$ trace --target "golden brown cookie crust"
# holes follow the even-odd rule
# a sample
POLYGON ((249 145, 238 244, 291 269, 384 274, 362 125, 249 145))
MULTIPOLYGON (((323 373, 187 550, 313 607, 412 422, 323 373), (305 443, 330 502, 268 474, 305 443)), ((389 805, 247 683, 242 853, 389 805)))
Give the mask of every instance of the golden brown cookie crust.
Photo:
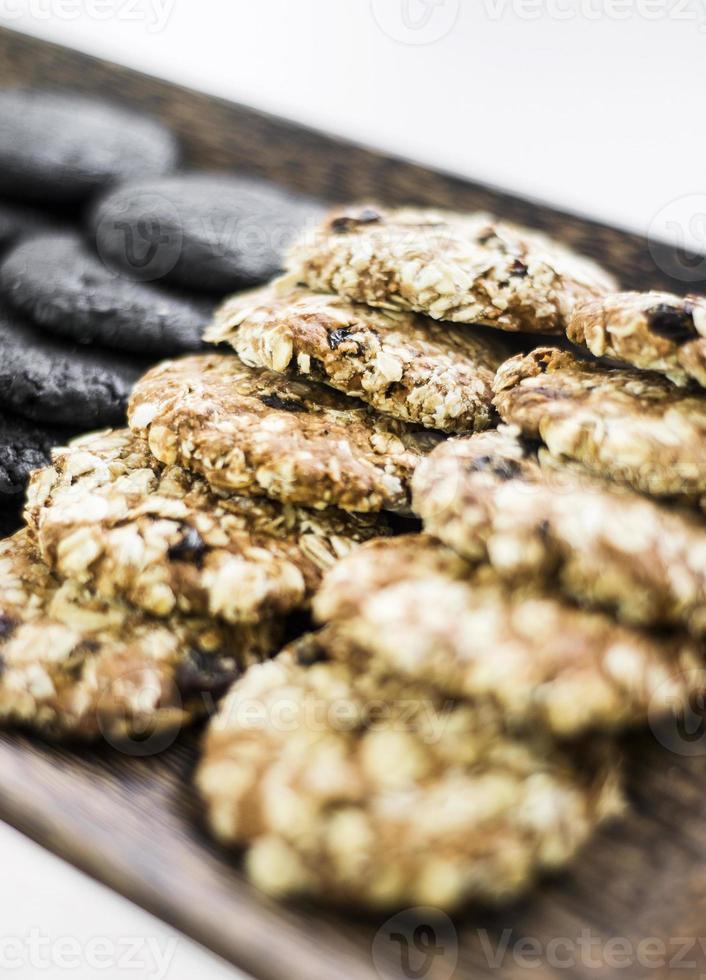
POLYGON ((554 456, 576 461, 596 475, 624 483, 653 496, 697 496, 706 492, 706 398, 681 391, 660 375, 629 369, 610 368, 574 357, 571 353, 553 348, 539 348, 529 354, 512 357, 499 368, 494 384, 496 408, 504 421, 518 426, 526 436, 542 440, 554 456))
POLYGON ((698 516, 676 511, 626 489, 614 487, 570 470, 545 469, 517 437, 517 431, 503 426, 498 430, 448 442, 437 449, 417 472, 414 483, 414 505, 428 531, 471 560, 487 560, 505 580, 517 584, 534 581, 556 586, 583 605, 611 610, 627 623, 642 625, 670 625, 703 637, 706 631, 706 529, 698 516))
POLYGON ((212 354, 167 361, 147 372, 134 388, 128 411, 130 427, 147 440, 151 451, 162 463, 179 465, 203 475, 214 488, 247 495, 266 496, 287 503, 321 509, 331 504, 349 511, 409 510, 409 483, 416 464, 440 439, 439 434, 414 430, 324 386, 245 366, 235 355, 212 354))
POLYGON ((481 329, 438 324, 429 318, 404 311, 384 311, 353 303, 332 294, 318 293, 285 280, 231 298, 220 308, 205 335, 206 341, 230 344, 246 364, 320 381, 346 394, 359 398, 379 411, 406 422, 449 433, 484 430, 493 420, 492 383, 497 366, 512 353, 509 346, 481 329))
POLYGON ((498 712, 489 706, 448 700, 429 687, 360 669, 358 664, 325 661, 326 634, 304 639, 269 664, 254 668, 234 687, 208 730, 197 780, 213 833, 224 844, 250 846, 245 865, 256 885, 278 896, 306 894, 367 908, 391 908, 420 903, 450 910, 469 900, 504 901, 525 890, 539 872, 565 865, 599 822, 621 808, 615 750, 596 746, 596 757, 578 763, 571 750, 561 750, 540 734, 509 735, 498 712))
POLYGON ((494 569, 465 562, 447 547, 427 535, 414 535, 366 544, 330 570, 315 601, 316 618, 322 623, 336 624, 341 656, 347 659, 349 647, 365 651, 376 665, 420 683, 429 683, 453 697, 491 699, 509 723, 529 726, 540 724, 560 737, 574 736, 589 729, 613 730, 671 713, 674 703, 685 703, 706 684, 706 672, 698 643, 681 637, 659 638, 618 624, 602 612, 584 610, 535 584, 509 585, 494 569))
POLYGON ((568 316, 576 303, 615 290, 615 280, 598 265, 541 234, 480 213, 468 214, 407 208, 392 210, 365 205, 333 212, 316 231, 308 230, 291 250, 287 266, 295 279, 314 289, 338 294, 351 300, 386 309, 411 310, 438 320, 483 324, 507 331, 562 333, 568 316))
POLYGON ((176 614, 166 620, 155 619, 125 604, 99 599, 86 588, 73 582, 60 583, 42 562, 26 530, 0 542, 0 655, 4 667, 0 678, 0 719, 3 724, 31 728, 50 738, 105 739, 115 743, 133 736, 175 730, 213 707, 213 700, 249 665, 271 653, 281 632, 270 622, 254 627, 221 626, 209 620, 182 617, 176 614))
POLYGON ((177 466, 164 466, 153 457, 145 441, 124 428, 81 437, 53 454, 53 465, 35 472, 29 485, 26 517, 34 532, 44 559, 60 576, 88 585, 104 598, 122 598, 155 615, 167 616, 176 609, 192 614, 216 616, 230 622, 254 622, 308 605, 324 571, 361 541, 386 532, 385 521, 347 514, 339 510, 313 511, 260 498, 229 495, 212 491, 205 480, 177 466))
POLYGON ((643 293, 633 292, 618 293, 579 304, 568 319, 567 334, 574 343, 585 345, 595 356, 616 358, 639 368, 665 374, 676 385, 685 386, 693 379, 706 388, 706 297, 692 296, 681 297, 668 293, 652 291, 643 293))

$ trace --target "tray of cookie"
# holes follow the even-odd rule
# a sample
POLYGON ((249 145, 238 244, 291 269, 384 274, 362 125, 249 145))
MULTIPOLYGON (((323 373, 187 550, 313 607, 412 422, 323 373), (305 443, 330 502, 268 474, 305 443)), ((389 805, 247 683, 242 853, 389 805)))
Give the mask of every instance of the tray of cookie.
POLYGON ((0 33, 0 489, 4 538, 0 543, 0 817, 262 980, 512 976, 531 965, 535 975, 642 975, 685 954, 702 969, 703 876, 706 871, 706 752, 702 728, 706 615, 706 316, 705 283, 682 284, 692 258, 670 247, 431 170, 5 30, 0 33))

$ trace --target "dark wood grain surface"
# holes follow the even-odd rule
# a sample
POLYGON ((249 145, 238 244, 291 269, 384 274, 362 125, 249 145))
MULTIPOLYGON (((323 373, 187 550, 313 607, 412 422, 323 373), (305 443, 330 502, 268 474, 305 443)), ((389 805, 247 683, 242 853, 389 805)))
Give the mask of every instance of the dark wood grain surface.
MULTIPOLYGON (((110 749, 58 749, 13 733, 0 736, 0 816, 53 851, 187 933, 261 980, 361 980, 548 977, 680 977, 706 975, 706 738, 696 717, 693 731, 636 734, 625 743, 631 808, 624 820, 602 831, 567 875, 545 883, 518 906, 492 913, 471 910, 451 924, 434 919, 437 953, 419 953, 428 934, 413 931, 427 916, 421 913, 394 925, 322 907, 277 905, 249 888, 235 859, 213 845, 202 830, 190 780, 197 753, 199 732, 188 733, 158 755, 137 756, 110 749), (411 970, 402 955, 408 941, 412 948, 411 970)), ((164 117, 178 131, 192 166, 247 170, 329 200, 371 198, 390 203, 406 202, 466 209, 482 207, 549 231, 608 264, 626 287, 665 287, 685 291, 678 272, 694 258, 628 234, 308 131, 274 118, 8 32, 0 32, 0 86, 17 83, 70 88, 105 95, 164 117)))

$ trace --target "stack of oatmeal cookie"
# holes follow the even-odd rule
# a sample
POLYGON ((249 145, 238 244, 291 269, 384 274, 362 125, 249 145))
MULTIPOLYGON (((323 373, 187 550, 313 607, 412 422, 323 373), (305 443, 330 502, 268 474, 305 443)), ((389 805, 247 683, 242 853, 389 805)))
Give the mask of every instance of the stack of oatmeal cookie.
POLYGON ((214 834, 223 844, 246 848, 246 866, 255 883, 278 897, 303 894, 374 908, 509 900, 544 872, 566 865, 600 822, 622 809, 616 731, 659 717, 706 685, 702 651, 706 622, 706 463, 706 400, 694 384, 705 376, 706 300, 618 293, 609 273, 537 233, 483 216, 363 207, 337 212, 294 244, 283 278, 225 301, 205 335, 214 351, 161 363, 135 384, 126 428, 89 435, 54 453, 53 465, 34 474, 28 494, 27 529, 0 545, 0 714, 48 733, 119 738, 149 724, 172 728, 207 710, 227 691, 209 725, 196 778, 214 834), (565 337, 631 365, 613 366, 568 343, 565 337), (301 611, 314 617, 309 633, 291 621, 301 611), (561 337, 560 347, 529 347, 549 334, 561 337))

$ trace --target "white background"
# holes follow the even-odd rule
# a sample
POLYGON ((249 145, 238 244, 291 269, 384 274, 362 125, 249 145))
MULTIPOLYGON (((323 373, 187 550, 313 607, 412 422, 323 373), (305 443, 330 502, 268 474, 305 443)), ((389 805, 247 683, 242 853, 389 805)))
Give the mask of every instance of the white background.
MULTIPOLYGON (((706 249, 706 0, 426 0, 239 0, 0 0, 0 24, 45 37, 208 92, 251 104, 371 145, 636 230, 706 249)), ((83 948, 90 937, 151 936, 164 950, 177 934, 8 830, 0 832, 0 864, 3 869, 0 934, 18 937, 34 927, 50 938, 77 937, 83 948)), ((165 980, 223 980, 236 974, 182 937, 176 944, 165 980)), ((149 977, 149 972, 88 968, 85 957, 80 967, 13 971, 24 980, 36 977, 149 977)))
POLYGON ((646 233, 657 215, 656 232, 706 249, 706 129, 703 118, 706 89, 706 0, 0 0, 0 22, 213 93, 243 101, 339 134, 646 233))

